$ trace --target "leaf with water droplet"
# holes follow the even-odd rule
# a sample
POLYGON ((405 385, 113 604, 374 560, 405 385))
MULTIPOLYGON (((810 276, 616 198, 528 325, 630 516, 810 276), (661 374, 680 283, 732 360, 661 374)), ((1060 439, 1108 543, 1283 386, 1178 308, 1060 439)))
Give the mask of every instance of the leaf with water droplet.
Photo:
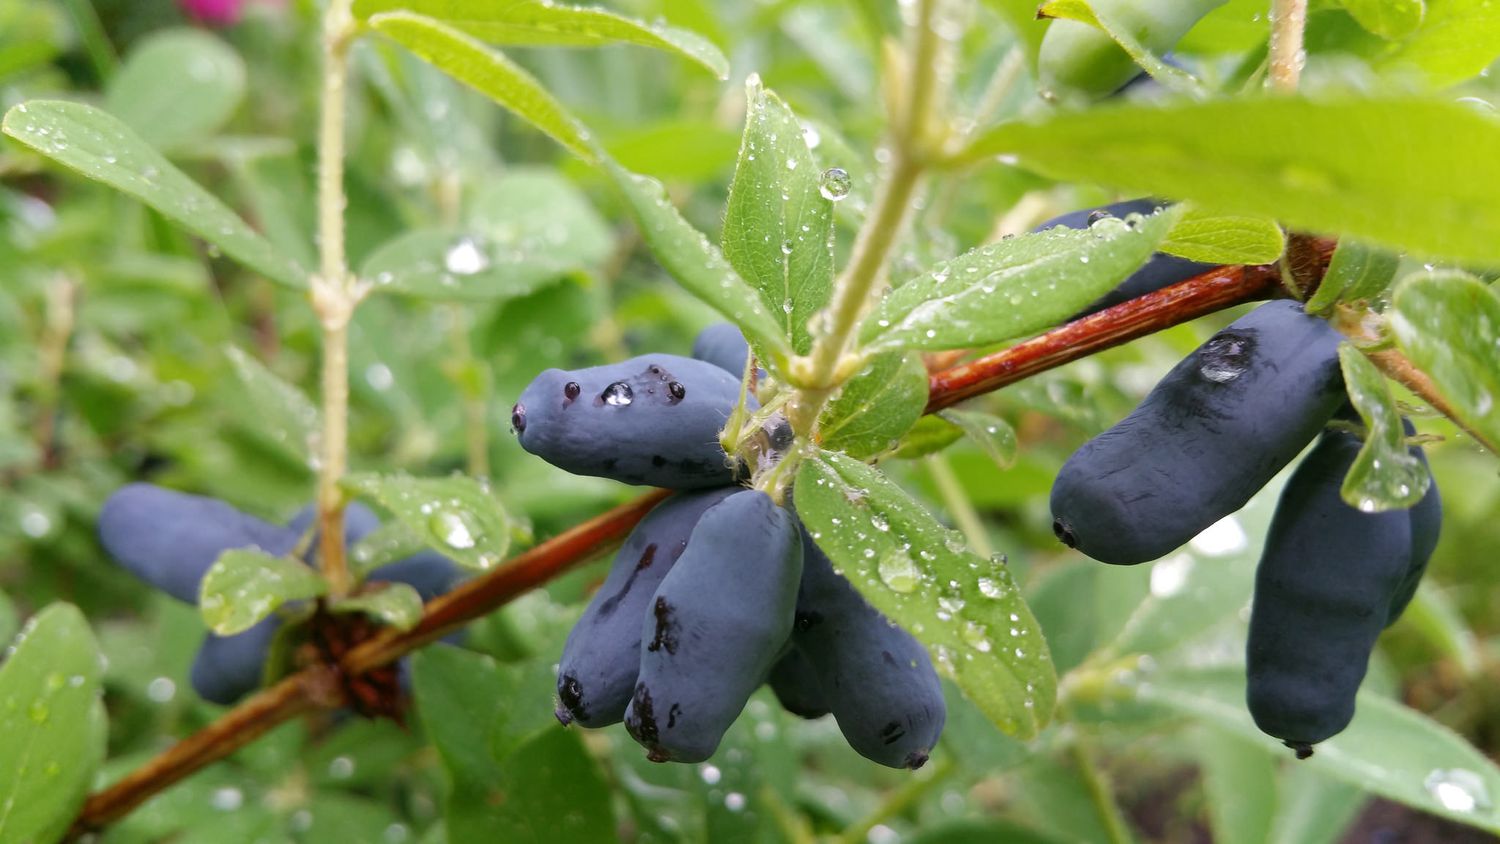
POLYGON ((661 23, 646 23, 603 8, 548 2, 496 2, 492 0, 357 0, 353 7, 356 17, 365 18, 384 12, 404 10, 436 18, 485 41, 499 45, 576 47, 630 44, 654 48, 686 58, 723 79, 728 77, 729 62, 717 47, 707 39, 689 30, 661 23))
POLYGON ((963 433, 1002 469, 1007 469, 1014 465, 1018 448, 1016 435, 1012 426, 998 416, 980 411, 958 410, 950 409, 940 412, 941 416, 959 427, 963 433))
POLYGON ((1415 365, 1427 374, 1462 422, 1487 441, 1489 448, 1500 448, 1500 293, 1471 276, 1457 271, 1416 272, 1398 284, 1389 315, 1397 343, 1415 365))
POLYGON ((219 636, 229 636, 247 630, 288 602, 313 598, 327 593, 327 583, 316 570, 293 558, 273 556, 258 550, 237 549, 224 552, 205 574, 200 584, 199 607, 205 623, 219 636))
POLYGON ((874 468, 843 455, 824 451, 802 463, 794 489, 799 516, 837 567, 874 607, 912 632, 930 649, 939 668, 952 676, 970 699, 997 725, 1009 734, 1030 738, 1051 718, 1057 684, 1045 641, 1007 569, 950 540, 950 533, 901 489, 874 468), (996 631, 1006 631, 1004 646, 998 646, 996 631))
POLYGON ((402 630, 410 630, 421 619, 423 608, 422 598, 415 588, 405 583, 388 582, 377 585, 374 590, 349 597, 341 598, 330 603, 329 607, 332 612, 355 612, 364 614, 383 624, 402 630))
POLYGON ((781 99, 763 87, 747 84, 746 124, 725 213, 721 243, 725 257, 773 311, 796 352, 808 353, 812 340, 808 322, 829 300, 833 278, 833 222, 831 202, 821 194, 819 172, 803 136, 801 124, 781 99))
POLYGON ((13 653, 0 666, 0 700, 26 702, 0 708, 0 823, 0 842, 57 841, 71 824, 104 757, 108 727, 100 697, 103 666, 97 642, 84 616, 70 604, 50 604, 27 623, 13 653))
POLYGON ((251 269, 283 285, 294 288, 306 287, 307 272, 244 222, 232 210, 174 166, 119 119, 102 110, 80 103, 35 99, 13 108, 4 117, 3 131, 24 144, 91 179, 110 186, 141 201, 251 269))
POLYGON ((473 479, 458 475, 442 478, 418 478, 403 474, 358 473, 346 477, 342 483, 344 487, 359 496, 373 501, 391 513, 412 535, 440 553, 469 568, 491 569, 506 557, 511 539, 511 522, 505 510, 483 485, 473 479))
POLYGON ((963 429, 938 414, 922 416, 916 424, 903 437, 895 450, 889 453, 889 457, 900 459, 914 459, 941 451, 964 436, 963 429))
POLYGON ((360 277, 373 282, 375 291, 437 301, 496 301, 527 295, 548 282, 586 269, 572 254, 545 242, 501 242, 489 237, 446 228, 407 231, 374 251, 361 267, 360 277))
POLYGON ((244 423, 263 433, 278 447, 305 463, 316 452, 315 441, 321 426, 320 411, 299 388, 283 379, 255 358, 235 346, 227 346, 225 352, 243 389, 242 400, 250 412, 241 417, 244 423))
POLYGON ((1181 211, 1175 206, 1146 218, 1135 228, 1121 227, 1106 232, 1056 229, 1008 239, 967 252, 897 287, 865 321, 860 336, 873 349, 898 348, 933 350, 978 347, 1021 337, 1057 325, 1114 287, 1148 259, 1181 211))
POLYGON ((819 421, 820 438, 825 448, 863 459, 888 451, 919 419, 928 399, 928 375, 920 356, 897 351, 879 355, 849 381, 826 407, 819 421))
POLYGON ((1339 359, 1350 401, 1364 423, 1366 431, 1363 444, 1341 487, 1341 498, 1348 504, 1365 512, 1376 512, 1413 507, 1425 496, 1432 481, 1427 465, 1408 448, 1400 414, 1384 377, 1368 359, 1349 343, 1340 343, 1339 359))

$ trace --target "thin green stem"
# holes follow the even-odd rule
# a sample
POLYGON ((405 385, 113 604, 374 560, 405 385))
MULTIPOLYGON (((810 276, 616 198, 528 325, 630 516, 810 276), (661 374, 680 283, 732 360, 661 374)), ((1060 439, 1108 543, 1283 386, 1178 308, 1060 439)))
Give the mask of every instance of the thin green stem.
POLYGON ((788 409, 789 422, 800 437, 812 437, 820 413, 839 385, 856 371, 858 361, 848 357, 860 322, 880 295, 889 253, 905 231, 927 165, 938 150, 937 110, 943 94, 939 89, 951 42, 938 34, 933 21, 943 0, 920 0, 909 34, 911 71, 905 89, 897 96, 890 136, 890 165, 877 193, 870 213, 857 236, 848 265, 836 281, 831 303, 817 318, 817 336, 809 356, 794 361, 792 379, 798 390, 788 409))
POLYGON ((108 82, 118 65, 118 58, 91 0, 66 0, 65 5, 76 30, 82 40, 85 52, 100 82, 108 82))
POLYGON ((1109 844, 1132 844, 1134 838, 1105 776, 1085 739, 1078 735, 1070 745, 1070 753, 1108 836, 1109 844))
POLYGON ((318 521, 321 528, 319 562, 334 596, 346 594, 353 583, 345 556, 343 520, 344 499, 339 483, 347 468, 348 372, 348 325, 360 294, 347 266, 344 217, 347 201, 344 189, 345 117, 349 46, 356 30, 349 0, 330 0, 324 19, 323 36, 324 64, 318 147, 318 219, 320 270, 311 283, 312 302, 322 327, 323 352, 322 371, 323 429, 320 444, 318 491, 318 521))
MULTIPOLYGON (((488 401, 489 395, 489 373, 474 353, 470 333, 471 322, 468 309, 460 305, 448 305, 449 339, 452 352, 450 376, 460 394, 463 409, 467 473, 475 478, 488 478, 490 474, 488 401)), ((456 228, 461 221, 462 203, 462 181, 458 173, 446 170, 434 182, 433 189, 440 219, 448 228, 456 228)))
POLYGON ((993 547, 977 511, 945 455, 941 453, 935 453, 926 458, 925 463, 946 509, 951 514, 959 529, 964 535, 968 545, 978 555, 988 558, 993 554, 993 547))

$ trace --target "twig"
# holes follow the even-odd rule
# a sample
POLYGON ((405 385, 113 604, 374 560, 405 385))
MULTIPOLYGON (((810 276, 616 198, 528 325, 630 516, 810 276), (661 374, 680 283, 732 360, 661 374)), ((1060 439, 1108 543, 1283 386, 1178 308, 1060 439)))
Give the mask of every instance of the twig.
POLYGON ((72 840, 119 820, 153 796, 211 763, 221 759, 298 714, 318 708, 325 688, 336 688, 336 684, 318 682, 316 672, 310 669, 289 677, 246 700, 214 722, 128 774, 108 788, 89 797, 69 833, 67 840, 72 840))
MULTIPOLYGON (((1280 272, 1276 265, 1224 266, 1154 292, 1098 312, 1001 351, 932 375, 930 379, 929 413, 1123 343, 1237 304, 1271 297, 1279 290, 1280 272)), ((1317 241, 1324 266, 1332 255, 1332 241, 1317 241)))

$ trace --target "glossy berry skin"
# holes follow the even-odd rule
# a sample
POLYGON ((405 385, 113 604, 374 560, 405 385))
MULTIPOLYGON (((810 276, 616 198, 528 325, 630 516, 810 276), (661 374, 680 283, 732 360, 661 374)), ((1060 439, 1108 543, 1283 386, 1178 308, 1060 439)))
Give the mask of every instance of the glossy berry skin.
POLYGON ((1355 435, 1332 429, 1324 434, 1287 483, 1272 521, 1257 572, 1247 648, 1248 706, 1258 728, 1291 746, 1301 759, 1311 754, 1313 745, 1343 730, 1353 717, 1356 695, 1378 636, 1386 625, 1391 600, 1405 580, 1412 557, 1412 519, 1406 510, 1365 513, 1343 502, 1339 489, 1362 444, 1355 435))
MULTIPOLYGON (((1196 262, 1163 253, 1155 253, 1146 263, 1123 281, 1113 290, 1092 303, 1071 319, 1077 319, 1188 279, 1215 268, 1217 265, 1196 262)), ((1062 215, 1041 224, 1032 230, 1038 232, 1060 226, 1077 230, 1087 229, 1093 220, 1104 214, 1122 219, 1131 214, 1149 215, 1169 204, 1148 198, 1143 198, 1118 202, 1096 208, 1081 210, 1062 215)))
POLYGON ((777 659, 791 631, 802 564, 802 546, 795 518, 760 491, 746 490, 731 495, 705 512, 694 530, 685 551, 657 589, 643 626, 639 679, 624 719, 630 734, 647 749, 652 761, 698 762, 707 759, 777 659))
MULTIPOLYGON (((832 712, 831 706, 822 685, 816 669, 810 660, 794 646, 788 646, 773 666, 766 681, 784 709, 797 716, 808 719, 817 719, 832 712)), ((804 566, 808 558, 804 556, 804 566)))
POLYGON ((1160 558, 1243 505, 1317 435, 1343 398, 1342 383, 1336 352, 1341 335, 1322 320, 1306 315, 1295 301, 1276 301, 1264 304, 1219 333, 1173 368, 1130 415, 1074 452, 1062 468, 1050 493, 1055 532, 1064 543, 1095 559, 1112 564, 1136 564, 1160 558))
POLYGON ((723 369, 738 378, 742 378, 750 356, 750 351, 748 343, 740 330, 732 324, 728 322, 711 325, 701 331, 694 340, 691 356, 695 359, 710 363, 723 369))
POLYGON ((621 722, 634 690, 640 665, 641 631, 660 583, 686 549, 692 531, 705 511, 737 491, 739 487, 724 487, 712 490, 680 493, 659 504, 640 522, 623 543, 607 577, 568 636, 559 664, 557 718, 563 723, 595 728, 621 722))
POLYGON ((524 449, 573 474, 603 477, 629 483, 690 490, 734 483, 739 467, 729 461, 719 444, 719 433, 739 399, 740 380, 714 364, 674 355, 652 354, 609 365, 570 371, 552 369, 542 372, 525 390, 513 409, 512 424, 524 449))
POLYGON ((273 614, 240 633, 227 637, 207 632, 190 668, 190 681, 196 693, 206 701, 227 706, 254 692, 261 686, 267 656, 273 641, 283 622, 281 616, 273 614))
POLYGON ((120 488, 107 499, 98 517, 97 528, 101 544, 114 559, 142 580, 187 603, 197 604, 200 583, 205 573, 225 550, 256 547, 277 557, 291 552, 297 544, 298 532, 252 517, 217 499, 187 494, 145 483, 133 483, 120 488))
POLYGON ((846 740, 856 752, 873 761, 894 768, 919 768, 925 763, 945 724, 946 710, 940 682, 925 648, 907 631, 892 623, 870 605, 847 580, 835 572, 827 556, 804 534, 804 564, 792 642, 811 665, 846 740))

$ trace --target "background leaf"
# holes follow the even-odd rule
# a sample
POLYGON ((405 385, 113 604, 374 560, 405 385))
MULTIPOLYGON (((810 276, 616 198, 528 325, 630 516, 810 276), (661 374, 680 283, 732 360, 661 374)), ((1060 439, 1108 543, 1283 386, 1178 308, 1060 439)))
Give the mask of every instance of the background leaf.
POLYGON ((1015 430, 1003 419, 985 412, 956 409, 949 409, 939 412, 941 417, 959 427, 965 436, 991 458, 1000 469, 1007 469, 1015 464, 1018 447, 1015 430))
POLYGON ((1460 104, 1409 98, 1314 101, 1287 97, 1103 108, 999 126, 980 137, 962 157, 963 161, 1004 154, 1018 157, 1021 165, 1057 178, 1081 180, 1162 197, 1197 200, 1205 210, 1274 218, 1291 227, 1352 236, 1426 256, 1500 264, 1500 209, 1491 200, 1500 190, 1500 161, 1491 152, 1500 145, 1500 121, 1460 104))
POLYGON ((1306 304, 1306 310, 1311 313, 1326 313, 1335 303, 1373 298, 1388 288, 1399 266, 1399 257, 1389 251, 1370 246, 1349 238, 1340 238, 1328 269, 1318 287, 1306 304))
POLYGON ((537 250, 513 247, 460 229, 439 228, 410 230, 375 251, 362 266, 360 276, 373 282, 377 291, 440 301, 489 301, 526 295, 544 284, 570 272, 582 270, 563 250, 537 250))
POLYGON ((305 459, 312 455, 321 424, 321 415, 318 409, 299 388, 285 381, 254 358, 237 348, 226 347, 225 352, 243 389, 248 405, 255 408, 254 424, 268 433, 273 440, 305 459))
POLYGON ((1409 35, 1421 26, 1426 9, 1424 0, 1340 0, 1341 6, 1366 30, 1387 40, 1398 40, 1409 35))
POLYGON ((37 99, 17 106, 5 113, 3 132, 56 161, 145 203, 255 271, 287 287, 300 288, 306 286, 306 272, 243 222, 234 212, 167 161, 121 121, 106 112, 78 103, 37 99))
POLYGON ((1188 208, 1178 219, 1159 246, 1159 251, 1200 262, 1222 264, 1269 264, 1279 259, 1285 247, 1285 235, 1274 221, 1266 218, 1219 215, 1188 208))
POLYGON ((170 151, 207 138, 224 125, 238 108, 245 94, 246 72, 239 55, 221 40, 201 29, 183 29, 159 30, 136 44, 109 83, 105 100, 108 111, 117 116, 149 144, 161 150, 170 151))
POLYGON ((0 841, 38 842, 59 840, 72 822, 105 755, 108 726, 100 698, 102 671, 99 648, 84 616, 70 604, 52 604, 29 620, 14 643, 15 649, 0 667, 0 746, 0 841))
POLYGON ((1002 731, 1023 738, 1033 736, 1051 717, 1057 684, 1045 641, 1004 565, 975 556, 955 533, 945 529, 902 490, 869 465, 838 454, 824 452, 801 465, 795 488, 798 514, 822 550, 872 605, 926 643, 940 669, 954 678, 967 695, 1002 731))
POLYGON ((645 23, 602 8, 531 0, 356 0, 353 10, 357 16, 368 17, 384 12, 405 10, 441 20, 480 39, 502 45, 531 46, 590 46, 625 43, 651 47, 679 55, 703 67, 722 79, 728 76, 729 62, 710 41, 691 31, 662 23, 645 23))
POLYGON ((381 623, 402 630, 412 629, 420 620, 423 612, 423 601, 416 589, 406 583, 386 582, 373 591, 338 599, 330 603, 330 610, 334 612, 355 612, 364 614, 381 623))

